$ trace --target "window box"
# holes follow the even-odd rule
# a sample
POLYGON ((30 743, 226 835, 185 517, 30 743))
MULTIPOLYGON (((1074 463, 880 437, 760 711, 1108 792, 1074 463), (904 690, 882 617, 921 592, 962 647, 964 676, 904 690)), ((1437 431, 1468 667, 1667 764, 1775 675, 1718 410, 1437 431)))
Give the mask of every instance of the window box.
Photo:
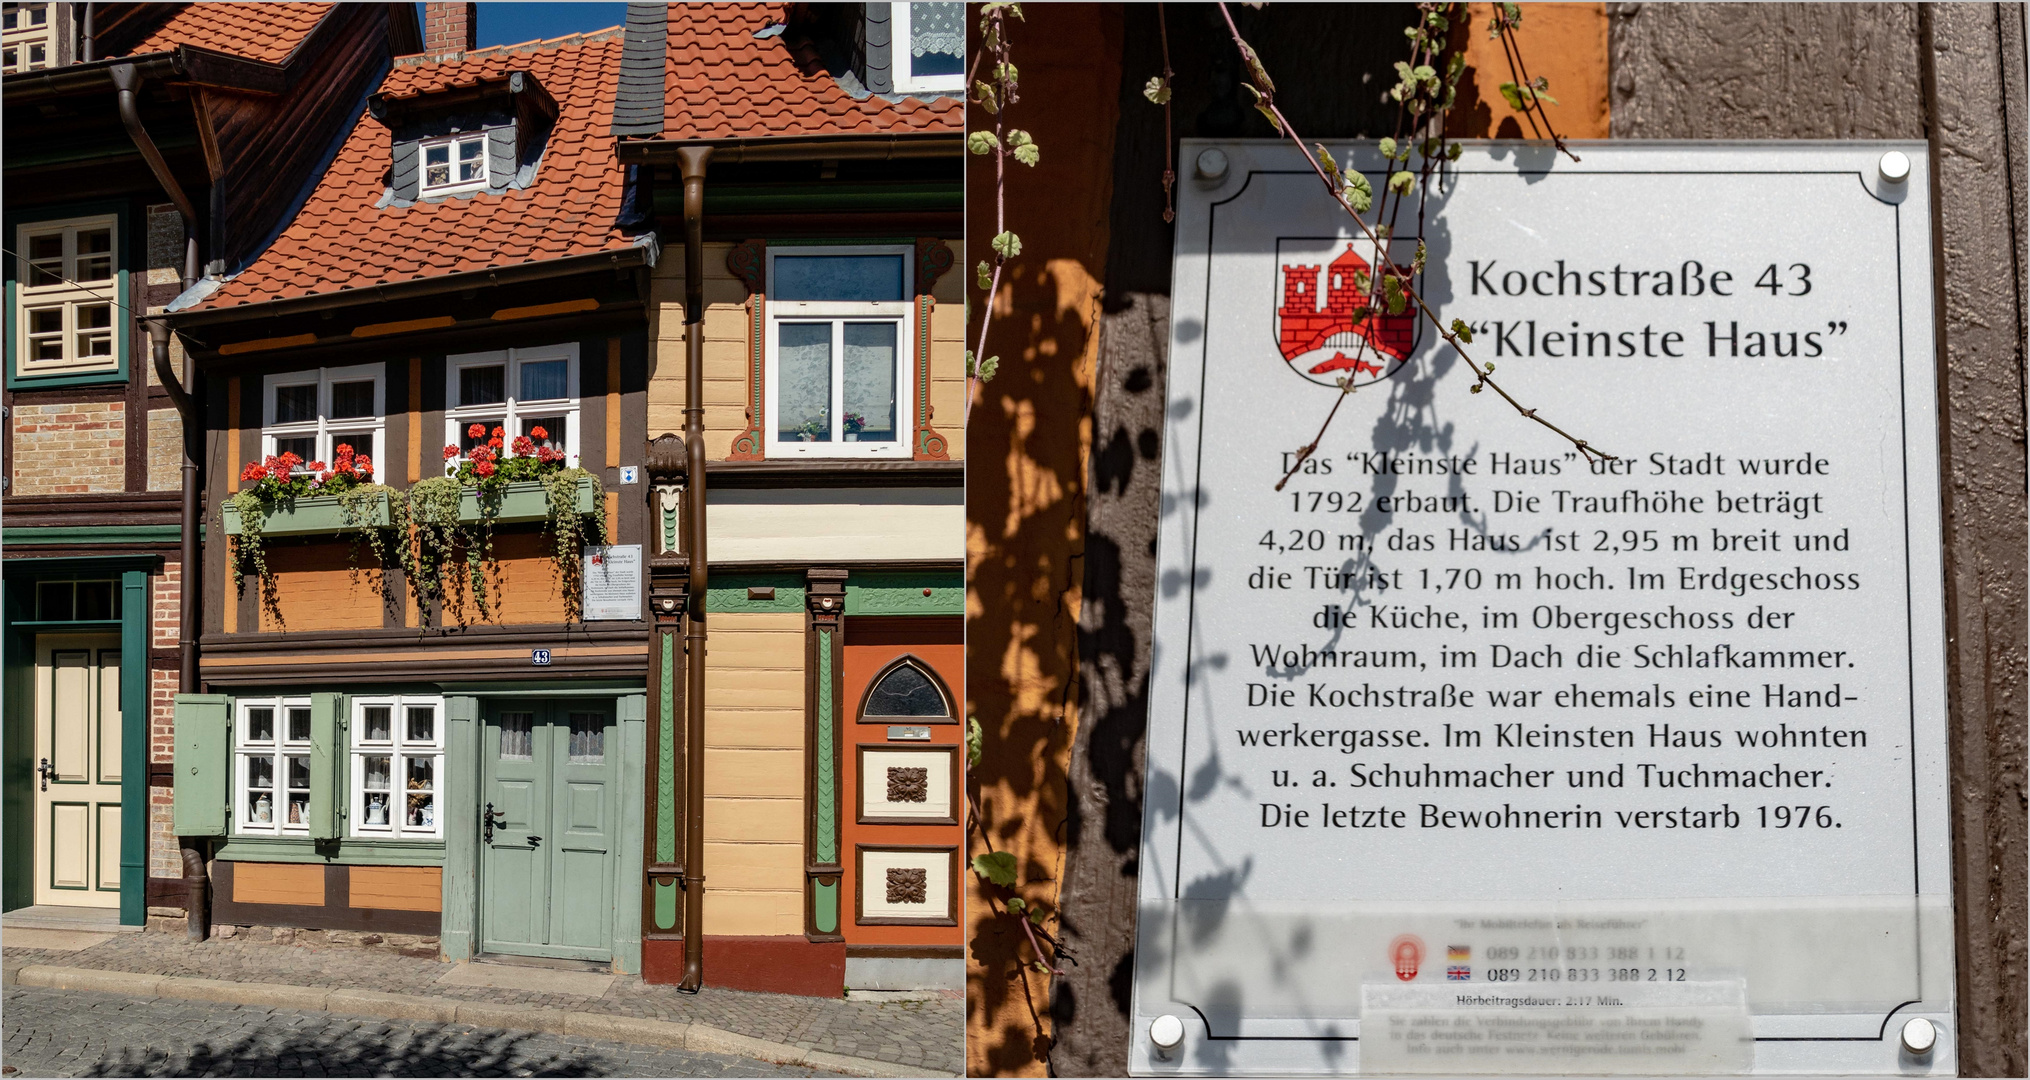
MULTIPOLYGON (((514 522, 544 520, 549 516, 549 501, 542 481, 524 481, 507 484, 498 496, 496 522, 514 522)), ((483 496, 478 489, 466 488, 462 494, 460 504, 460 521, 477 522, 481 520, 482 498, 493 500, 495 496, 483 496)), ((595 493, 591 476, 581 476, 578 482, 576 508, 581 515, 593 512, 595 493)))
MULTIPOLYGON (((277 506, 268 514, 262 527, 262 533, 269 536, 278 535, 346 532, 355 527, 347 523, 339 498, 335 496, 305 496, 296 498, 292 503, 277 506)), ((373 498, 370 511, 363 525, 367 527, 388 527, 391 523, 389 500, 387 492, 378 492, 373 498)), ((243 524, 238 507, 226 500, 222 508, 226 534, 237 536, 243 534, 243 524)))

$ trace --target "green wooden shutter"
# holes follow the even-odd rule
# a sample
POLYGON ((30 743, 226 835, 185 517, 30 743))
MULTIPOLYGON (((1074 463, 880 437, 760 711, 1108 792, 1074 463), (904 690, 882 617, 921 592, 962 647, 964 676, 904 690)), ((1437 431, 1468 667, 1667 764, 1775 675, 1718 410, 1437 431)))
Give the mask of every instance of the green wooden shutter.
POLYGON ((174 703, 173 827, 179 836, 222 836, 227 832, 231 771, 231 728, 232 698, 222 695, 178 694, 174 703))
POLYGON ((314 840, 332 840, 342 835, 338 807, 343 805, 346 781, 344 765, 346 757, 342 730, 345 702, 343 695, 335 693, 311 694, 311 787, 309 805, 310 834, 314 840))

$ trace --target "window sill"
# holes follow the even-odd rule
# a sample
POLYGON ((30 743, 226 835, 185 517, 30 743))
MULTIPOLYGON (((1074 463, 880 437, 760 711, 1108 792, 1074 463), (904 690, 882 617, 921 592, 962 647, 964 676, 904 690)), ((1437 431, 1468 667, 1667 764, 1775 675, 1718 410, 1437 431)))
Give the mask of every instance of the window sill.
POLYGON ((397 841, 376 839, 346 838, 334 841, 319 841, 303 837, 243 836, 235 835, 220 843, 215 858, 230 861, 312 863, 348 865, 413 865, 442 866, 446 844, 443 839, 397 841))
POLYGON ((10 371, 7 376, 6 385, 9 390, 32 391, 46 389, 58 389, 80 386, 125 383, 129 377, 123 365, 115 368, 41 373, 21 373, 10 371))

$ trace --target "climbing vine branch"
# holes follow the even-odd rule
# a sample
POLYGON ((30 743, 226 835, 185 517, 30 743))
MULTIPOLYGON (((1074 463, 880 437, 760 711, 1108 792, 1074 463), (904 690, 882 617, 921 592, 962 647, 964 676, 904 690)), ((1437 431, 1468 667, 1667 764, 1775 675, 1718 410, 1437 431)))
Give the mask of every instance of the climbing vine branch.
MULTIPOLYGON (((1474 361, 1463 346, 1472 342, 1472 331, 1461 318, 1444 325, 1415 287, 1415 274, 1423 269, 1427 251, 1420 238, 1409 270, 1398 263, 1388 248, 1396 214, 1389 209, 1391 195, 1398 213, 1406 196, 1429 188, 1433 172, 1460 152, 1443 136, 1443 116, 1453 102, 1465 58, 1458 52, 1441 61, 1454 3, 1419 3, 1419 22, 1405 31, 1412 43, 1412 60, 1396 64, 1401 81, 1389 93, 1400 104, 1398 134, 1428 133, 1423 140, 1384 138, 1379 147, 1390 168, 1377 218, 1388 222, 1372 226, 1362 215, 1375 207, 1372 183, 1356 168, 1341 170, 1322 145, 1308 146, 1276 104, 1274 84, 1256 52, 1242 36, 1225 2, 1219 10, 1250 74, 1244 88, 1279 136, 1288 138, 1305 158, 1331 197, 1348 213, 1374 248, 1378 273, 1355 284, 1367 296, 1368 310, 1384 309, 1397 316, 1411 305, 1468 364, 1474 375, 1473 394, 1489 388, 1525 417, 1569 441, 1586 459, 1616 457, 1569 432, 1523 404, 1493 378, 1494 364, 1474 361), (1401 168, 1415 153, 1422 158, 1421 176, 1401 168)), ((1350 376, 1339 380, 1341 392, 1314 439, 1296 452, 1291 468, 1275 486, 1279 491, 1318 446, 1355 382, 1350 376)), ((1508 10, 1497 21, 1497 29, 1511 29, 1520 12, 1508 10)), ((1528 87, 1530 104, 1542 96, 1542 90, 1528 87)), ((1360 371, 1361 358, 1355 357, 1353 371, 1360 371)), ((1424 209, 1420 197, 1418 215, 1420 225, 1424 209)), ((1362 354, 1372 343, 1363 338, 1362 354)))
POLYGON ((1019 3, 989 3, 981 6, 981 31, 985 57, 991 61, 987 79, 975 79, 970 100, 993 116, 993 129, 969 132, 967 146, 972 155, 992 156, 995 174, 994 193, 995 234, 990 242, 993 258, 977 265, 977 286, 985 292, 977 348, 967 352, 968 416, 980 384, 991 380, 998 369, 999 356, 983 356, 1004 269, 1022 251, 1020 237, 1006 227, 1006 184, 1008 160, 1033 168, 1039 160, 1040 149, 1027 131, 1007 127, 1005 110, 1019 99, 1019 72, 1009 58, 1008 19, 1023 19, 1019 3))

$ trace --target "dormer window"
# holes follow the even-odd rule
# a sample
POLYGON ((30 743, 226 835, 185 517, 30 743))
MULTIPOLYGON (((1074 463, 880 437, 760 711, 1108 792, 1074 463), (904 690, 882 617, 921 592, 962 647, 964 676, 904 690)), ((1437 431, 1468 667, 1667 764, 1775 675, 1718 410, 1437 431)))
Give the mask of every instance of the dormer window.
POLYGON ((442 195, 488 187, 488 135, 482 131, 420 141, 423 169, 421 191, 424 196, 442 195))
POLYGON ((369 113, 388 129, 390 144, 388 186, 379 206, 405 207, 420 202, 467 198, 525 188, 533 182, 558 113, 555 100, 527 72, 508 72, 469 84, 373 95, 368 101, 369 113))
POLYGON ((893 22, 892 55, 894 90, 900 93, 929 93, 964 90, 965 4, 955 2, 911 2, 890 4, 893 22))

